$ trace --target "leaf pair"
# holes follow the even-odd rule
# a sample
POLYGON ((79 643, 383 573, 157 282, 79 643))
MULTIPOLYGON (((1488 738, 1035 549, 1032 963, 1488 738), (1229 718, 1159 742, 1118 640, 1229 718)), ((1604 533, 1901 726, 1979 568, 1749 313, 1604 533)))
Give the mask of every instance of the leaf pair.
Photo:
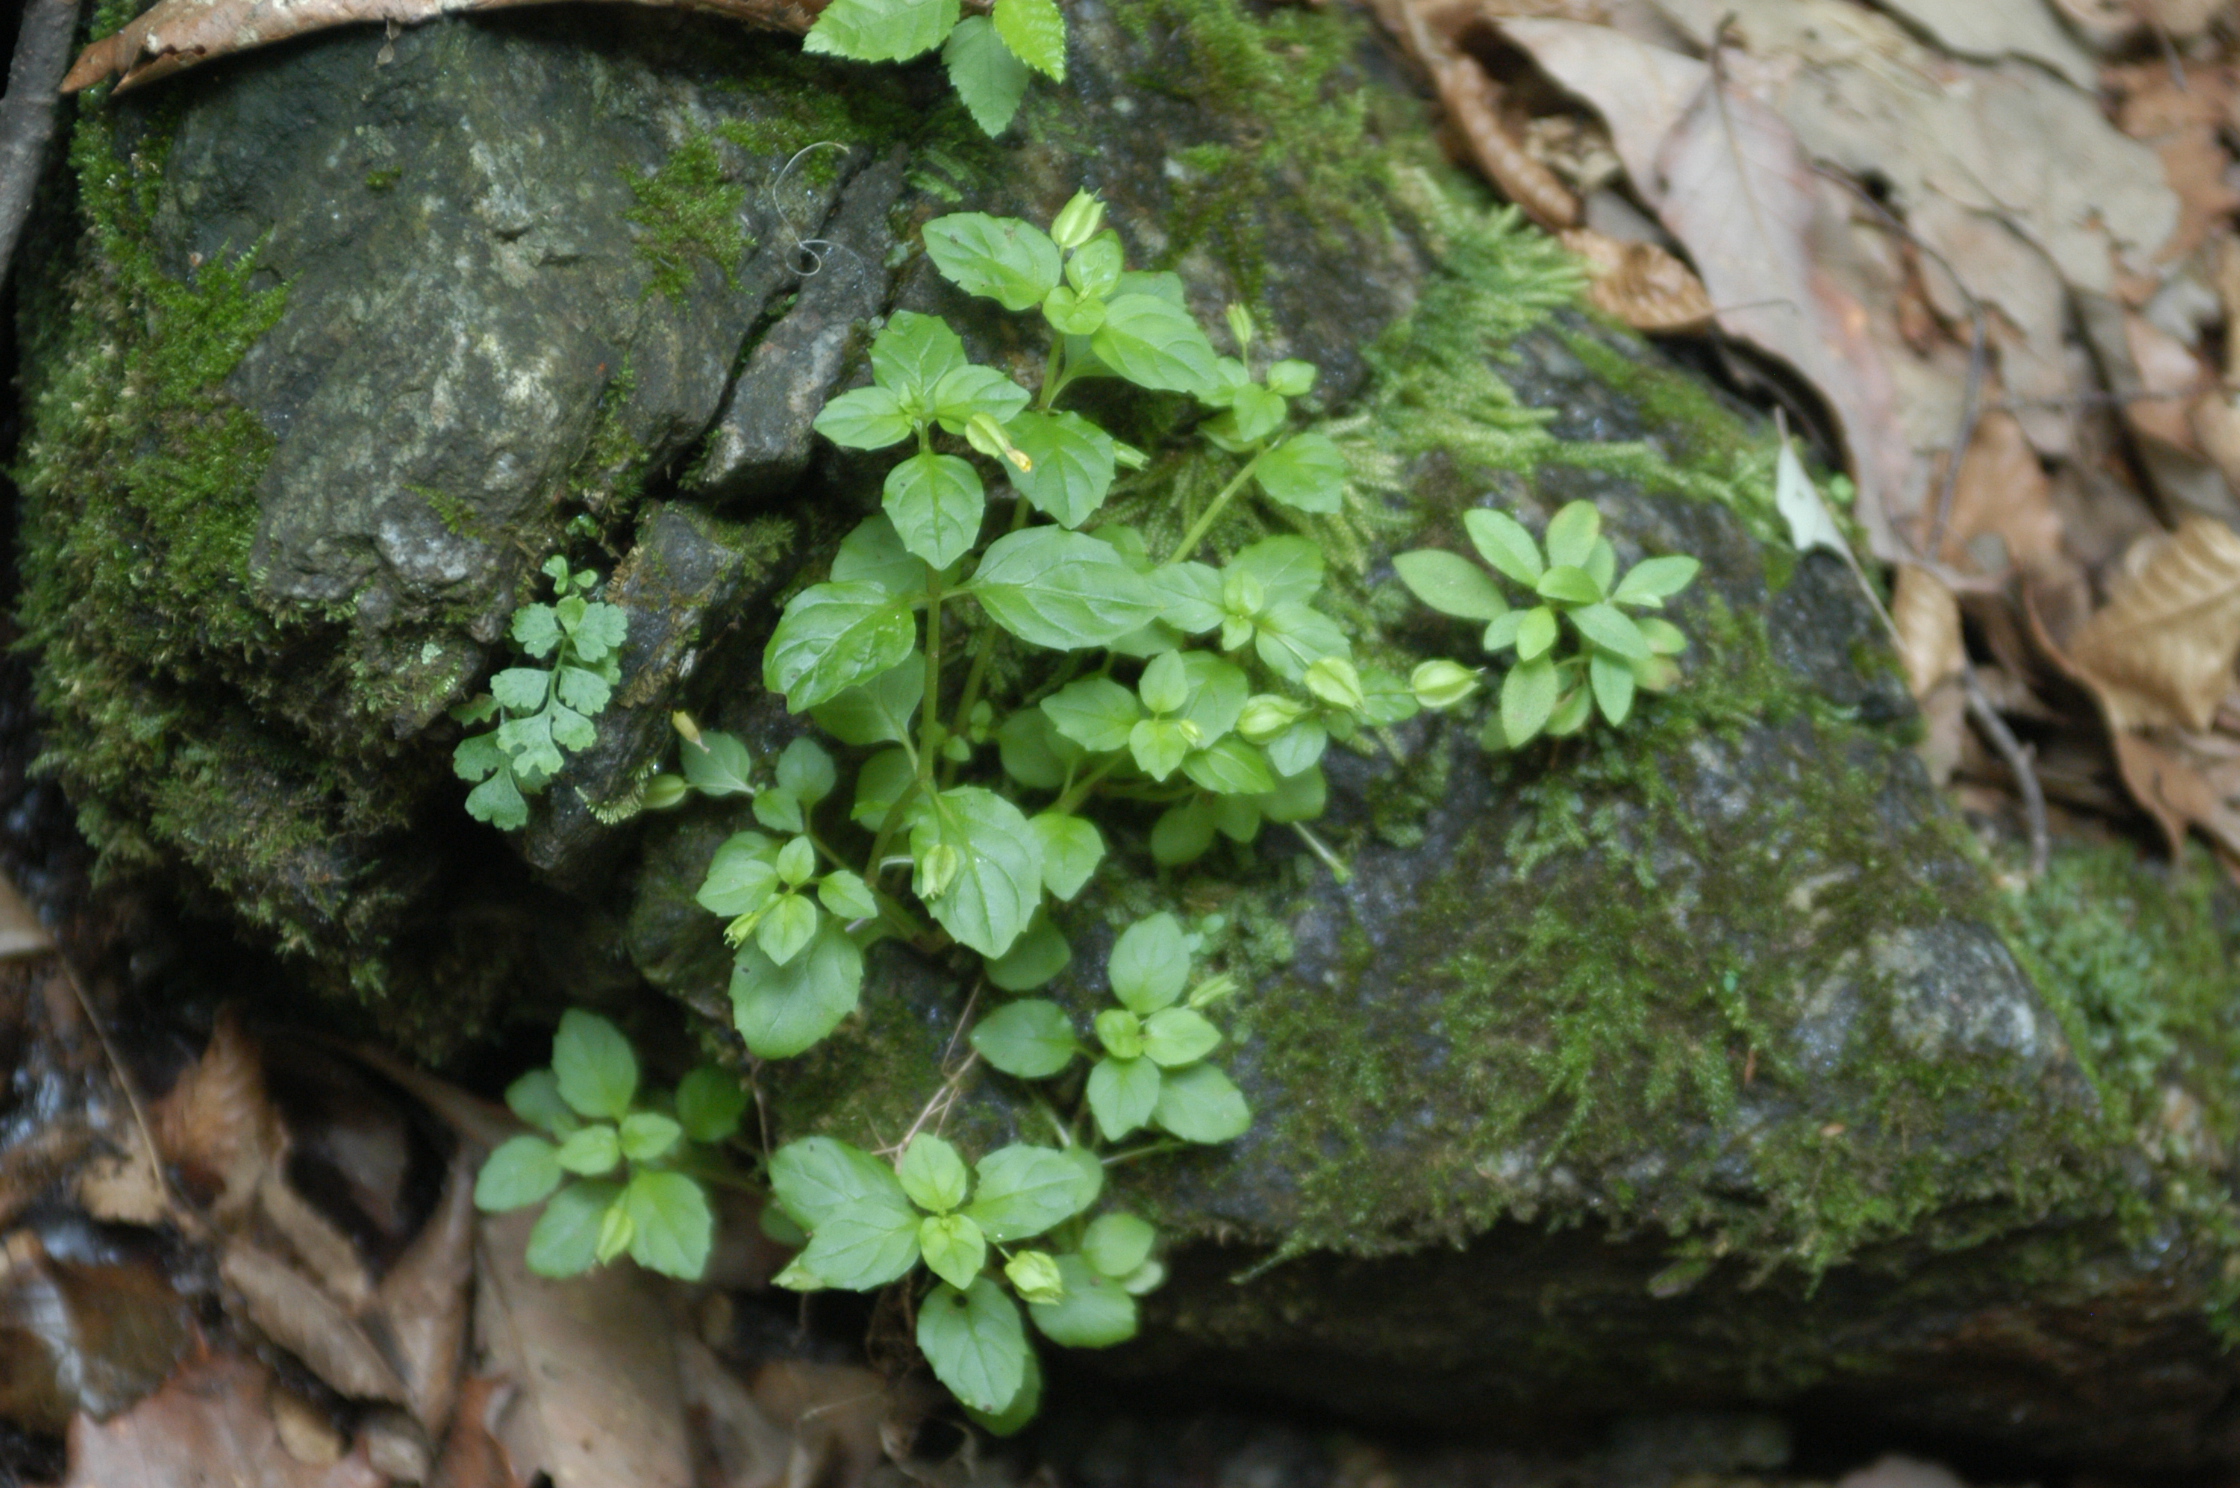
POLYGON ((1031 69, 1064 81, 1066 28, 1056 0, 996 0, 990 15, 962 18, 959 0, 831 0, 805 38, 803 49, 863 61, 907 61, 940 46, 952 84, 980 127, 992 137, 1008 126, 1024 95, 1031 69))

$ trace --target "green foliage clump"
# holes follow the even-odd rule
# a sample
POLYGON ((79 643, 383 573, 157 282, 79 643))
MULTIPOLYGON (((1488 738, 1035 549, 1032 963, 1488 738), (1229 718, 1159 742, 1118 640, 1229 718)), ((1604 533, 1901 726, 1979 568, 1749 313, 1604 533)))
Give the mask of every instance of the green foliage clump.
MULTIPOLYGON (((821 1135, 771 1153, 772 1223, 802 1250, 779 1280, 797 1289, 890 1287, 925 1269, 916 1337, 935 1373, 980 1421, 1008 1431, 1034 1413, 1042 1386, 1026 1323, 1061 1346, 1106 1347, 1135 1333, 1135 1297, 1159 1283, 1153 1227, 1129 1215, 1093 1215, 1106 1165, 1241 1137, 1254 1120, 1244 1095, 1212 1058, 1225 1039, 1207 1011, 1240 989, 1229 971, 1192 972, 1204 944, 1169 913, 1151 913, 1120 934, 1103 968, 1113 998, 1084 1031, 1046 988, 1074 959, 1053 911, 1079 898, 1109 854, 1148 819, 1144 847, 1159 866, 1191 863, 1222 837, 1250 843, 1267 823, 1290 825, 1334 873, 1345 870, 1306 826, 1325 806, 1324 751, 1469 695, 1474 673, 1432 662, 1411 681, 1357 659, 1346 625, 1320 606, 1325 560, 1314 542, 1284 534, 1213 552, 1206 539, 1240 499, 1264 502, 1266 516, 1341 510, 1350 468, 1329 436, 1292 425, 1318 369, 1295 359, 1255 368, 1252 318, 1232 305, 1224 356, 1193 317, 1177 275, 1131 271, 1099 201, 1083 192, 1050 225, 959 212, 925 225, 929 258, 953 285, 1046 322, 1050 342, 1036 387, 970 361, 958 333, 935 316, 896 311, 870 345, 871 385, 832 398, 815 424, 837 446, 900 452, 882 480, 882 509, 842 539, 827 577, 788 601, 764 653, 764 686, 817 725, 765 763, 740 739, 679 718, 681 766, 646 783, 644 804, 667 808, 695 795, 747 805, 756 821, 717 848, 697 895, 734 950, 731 1010, 749 1053, 769 1061, 807 1053, 858 1010, 869 947, 893 939, 929 957, 967 953, 998 1002, 958 1035, 1049 1121, 1056 1145, 1015 1143, 970 1161, 937 1131, 956 1094, 954 1073, 901 1139, 877 1154, 821 1135), (1154 555, 1142 530, 1100 515, 1111 492, 1147 458, 1062 402, 1091 378, 1193 400, 1206 461, 1221 469, 1169 552, 1154 555)), ((1488 558, 1539 595, 1535 609, 1511 612, 1491 578, 1450 554, 1406 555, 1408 581, 1440 607, 1483 620, 1513 613, 1529 675, 1596 677, 1597 658, 1661 655, 1615 604, 1653 606, 1693 578, 1693 559, 1652 559, 1618 582, 1613 548, 1587 506, 1560 515, 1547 554, 1509 517, 1473 512, 1488 558), (1559 616, 1582 638, 1578 657, 1551 657, 1559 616)))
MULTIPOLYGON (((1484 731, 1487 748, 1520 748, 1543 732, 1562 737, 1582 730, 1597 706, 1612 726, 1629 717, 1637 690, 1666 691, 1679 679, 1673 657, 1686 648, 1686 636, 1666 619, 1628 616, 1627 609, 1656 609, 1693 582, 1702 565, 1684 554, 1648 558, 1619 578, 1615 548, 1600 532, 1600 514, 1590 502, 1572 501, 1559 510, 1547 528, 1545 549, 1513 516, 1489 508, 1464 513, 1466 532, 1483 561, 1537 602, 1513 608, 1491 576, 1477 565, 1445 549, 1420 549, 1398 555, 1394 565, 1403 582, 1423 602, 1444 614, 1486 624, 1482 645, 1491 654, 1514 648, 1517 660, 1503 681, 1497 713, 1484 731), (1567 629, 1574 644, 1557 654, 1567 629)), ((1474 692, 1475 676, 1452 662, 1433 661, 1418 667, 1411 681, 1425 706, 1452 707, 1474 692)))
POLYGON ((460 778, 478 783, 465 802, 470 815, 508 831, 527 824, 527 796, 540 792, 565 763, 563 752, 581 752, 596 743, 595 717, 606 708, 619 677, 619 649, 627 633, 627 617, 619 607, 591 598, 600 578, 593 570, 572 571, 565 557, 555 556, 541 570, 555 584, 555 603, 526 605, 514 613, 510 635, 532 659, 550 664, 507 668, 492 678, 491 690, 454 710, 453 717, 468 725, 496 722, 494 729, 462 739, 454 754, 454 767, 460 778))
POLYGON ((518 1135, 497 1147, 476 1177, 475 1202, 485 1212, 504 1212, 545 1204, 528 1240, 526 1263, 540 1275, 568 1278, 627 1254, 642 1267, 670 1276, 694 1280, 704 1273, 714 1234, 712 1211, 699 1174, 721 1177, 726 1168, 714 1151, 736 1134, 746 1105, 746 1093, 732 1076, 711 1066, 695 1069, 671 1092, 645 1089, 631 1045, 611 1022, 574 1009, 564 1015, 554 1040, 552 1066, 523 1075, 506 1091, 507 1104, 523 1120, 547 1135, 518 1135))
POLYGON ((1066 24, 1056 0, 995 0, 987 15, 963 16, 959 0, 834 0, 822 12, 804 40, 805 50, 869 62, 902 62, 940 48, 952 84, 976 122, 990 137, 1000 133, 1015 116, 1031 77, 1036 70, 1061 83, 1066 75, 1066 24))

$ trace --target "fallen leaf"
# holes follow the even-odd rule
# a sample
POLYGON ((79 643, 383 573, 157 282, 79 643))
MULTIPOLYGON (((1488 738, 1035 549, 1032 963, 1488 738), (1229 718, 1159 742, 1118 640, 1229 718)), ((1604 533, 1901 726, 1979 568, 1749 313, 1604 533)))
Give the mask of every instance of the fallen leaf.
POLYGON ((786 1488, 829 1482, 844 1488, 860 1488, 886 1458, 885 1427, 896 1403, 894 1394, 878 1374, 862 1368, 780 1360, 763 1366, 754 1377, 751 1393, 768 1415, 790 1430, 798 1444, 786 1488))
POLYGON ((482 1217, 478 1223, 475 1331, 485 1373, 510 1378, 518 1390, 493 1429, 517 1472, 527 1479, 546 1471, 557 1488, 692 1488, 693 1473, 669 1314, 654 1278, 630 1265, 613 1265, 565 1281, 535 1276, 524 1263, 528 1236, 538 1210, 482 1217))
POLYGON ((1814 262, 1816 198, 1811 170, 1786 123, 1768 108, 1713 77, 1665 144, 1660 160, 1662 222, 1688 250, 1715 305, 1721 329, 1779 358, 1805 377, 1831 408, 1844 437, 1860 493, 1859 514, 1878 550, 1895 553, 1887 519, 1904 486, 1912 455, 1897 424, 1890 375, 1878 349, 1864 333, 1865 311, 1814 262))
POLYGON ((2050 482, 2015 418, 1995 409, 1981 416, 1956 478, 1940 561, 2001 577, 2012 567, 2040 574, 2070 566, 2062 548, 2062 523, 2052 504, 2050 482), (1996 553, 1987 552, 1986 539, 1995 539, 1996 553))
POLYGON ((1561 233, 1561 241, 1587 263, 1590 303, 1633 329, 1653 333, 1672 333, 1701 330, 1712 321, 1713 305, 1702 283, 1686 265, 1654 242, 1622 242, 1589 228, 1574 228, 1561 233))
POLYGON ((1578 223, 1581 209, 1579 199, 1553 172, 1529 155, 1509 133, 1501 117, 1501 89, 1474 57, 1452 54, 1426 60, 1445 112, 1482 173, 1539 226, 1555 231, 1578 223))
POLYGON ((220 1013, 203 1053, 151 1110, 157 1147, 178 1172, 192 1199, 210 1205, 222 1222, 245 1213, 265 1172, 270 1168, 283 1143, 277 1115, 267 1099, 261 1057, 231 1008, 220 1013))
POLYGON ((1918 701, 1959 675, 1965 665, 1960 610, 1956 597, 1933 573, 1917 565, 1901 564, 1897 568, 1890 609, 1896 628, 1898 653, 1907 675, 1909 688, 1918 701))
POLYGON ((2089 46, 2103 53, 2115 51, 2127 44, 2142 27, 2141 18, 2129 0, 2051 0, 2051 4, 2068 20, 2089 46))
POLYGON ((1529 54, 1552 79, 1591 106, 1609 129, 1612 146, 1636 188, 1653 207, 1658 184, 1656 166, 1663 144, 1701 92, 1711 73, 1706 63, 1667 48, 1645 43, 1606 26, 1557 19, 1511 18, 1500 21, 1498 31, 1529 54))
MULTIPOLYGON (((744 1383, 730 1373, 712 1351, 695 1338, 680 1333, 676 1342, 678 1371, 683 1398, 692 1422, 699 1488, 770 1488, 788 1481, 803 1449, 800 1435, 771 1417, 744 1383)), ((810 1471, 803 1481, 839 1488, 853 1481, 810 1471)))
POLYGON ((346 1308, 287 1261, 238 1235, 226 1243, 219 1274, 238 1300, 243 1315, 275 1343, 297 1356, 315 1374, 339 1394, 352 1399, 405 1404, 410 1395, 396 1370, 346 1308))
POLYGON ((478 1376, 467 1379, 459 1388, 457 1406, 448 1435, 429 1482, 429 1488, 519 1488, 520 1481, 493 1431, 493 1420, 509 1405, 516 1388, 509 1382, 478 1376))
POLYGON ((186 1348, 192 1331, 191 1314, 151 1252, 120 1245, 79 1220, 59 1219, 39 1230, 20 1228, 0 1238, 0 1418, 32 1431, 61 1432, 78 1411, 104 1417, 120 1411, 158 1387, 186 1348))
MULTIPOLYGON (((115 33, 86 47, 63 80, 63 91, 70 94, 116 75, 120 92, 210 60, 339 25, 374 22, 412 26, 447 14, 504 8, 538 0, 164 0, 115 33)), ((813 23, 825 0, 638 0, 644 4, 720 15, 761 27, 801 34, 813 23)))
POLYGON ((2176 753, 2133 732, 2117 731, 2113 740, 2120 772, 2131 797, 2157 821, 2172 859, 2182 857, 2189 827, 2197 827, 2228 852, 2240 854, 2240 811, 2233 810, 2204 776, 2176 753))
POLYGON ((407 1405, 427 1432, 439 1432, 453 1411, 467 1330, 476 1215, 472 1202, 473 1166, 463 1154, 448 1173, 443 1198, 411 1247, 381 1282, 367 1319, 389 1342, 388 1354, 407 1390, 407 1405))
POLYGON ((2009 55, 2041 63, 2088 92, 2098 87, 2097 70, 2091 57, 2068 36, 2038 0, 1878 0, 1882 7, 1906 18, 1953 55, 1988 61, 2009 55))
POLYGON ((1789 529, 1792 544, 1801 555, 1818 547, 1844 556, 1850 549, 1784 432, 1776 466, 1775 504, 1789 529))
POLYGON ((2100 690, 2112 727, 2119 731, 2155 725, 2209 729, 2220 702, 2232 685, 2235 658, 2240 656, 2240 535, 2216 519, 2189 515, 2174 534, 2142 543, 2125 559, 2125 572, 2112 586, 2108 604, 2086 622, 2068 646, 2071 660, 2100 690))
POLYGON ((326 1465, 298 1461, 283 1445, 269 1402, 271 1378, 262 1365, 237 1355, 208 1355, 182 1366, 157 1392, 103 1425, 82 1414, 71 1421, 67 1444, 69 1472, 61 1488, 357 1488, 385 1488, 386 1483, 359 1451, 326 1465))
POLYGON ((2165 263, 2185 258, 2207 241, 2213 229, 2240 204, 2240 195, 2225 179, 2231 160, 2218 137, 2231 112, 2231 91, 2220 69, 2189 68, 2181 79, 2160 62, 2110 71, 2110 83, 2124 96, 2115 121, 2125 134, 2157 151, 2167 183, 2177 197, 2181 211, 2177 230, 2157 256, 2165 263))

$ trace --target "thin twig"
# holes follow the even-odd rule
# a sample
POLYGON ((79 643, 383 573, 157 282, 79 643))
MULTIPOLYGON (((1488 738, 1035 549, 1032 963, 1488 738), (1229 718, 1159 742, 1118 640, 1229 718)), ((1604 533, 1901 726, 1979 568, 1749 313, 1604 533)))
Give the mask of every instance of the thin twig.
POLYGON ((2046 871, 2050 855, 2050 836, 2045 798, 2031 762, 2030 751, 2017 740, 1980 685, 1972 663, 1963 659, 1961 676, 1969 712, 2009 768, 2022 795, 2028 826, 2031 852, 2030 875, 2034 879, 2046 871))
POLYGON ((173 1191, 136 1086, 70 963, 58 946, 54 954, 56 963, 81 1012, 95 1034, 130 1113, 154 1177, 172 1219, 191 1234, 198 1228, 191 1212, 173 1191))
POLYGON ((32 0, 22 15, 5 97, 0 99, 0 283, 5 281, 33 203, 55 127, 60 84, 66 70, 77 20, 78 0, 32 0))

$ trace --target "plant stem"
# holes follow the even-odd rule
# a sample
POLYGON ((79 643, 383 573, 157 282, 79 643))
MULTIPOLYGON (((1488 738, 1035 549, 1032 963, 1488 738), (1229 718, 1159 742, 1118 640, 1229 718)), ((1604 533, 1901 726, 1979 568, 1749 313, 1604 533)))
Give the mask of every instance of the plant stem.
POLYGON ((929 600, 924 664, 925 678, 921 717, 921 739, 917 770, 918 779, 922 782, 930 781, 939 746, 939 693, 942 641, 942 602, 945 597, 942 572, 929 570, 928 595, 929 600))
MULTIPOLYGON (((971 712, 979 699, 992 658, 997 632, 991 624, 982 629, 975 646, 973 657, 954 719, 952 733, 962 734, 969 725, 971 712)), ((1026 525, 1031 507, 1021 496, 1015 503, 1010 531, 1017 532, 1026 525)), ((948 784, 954 777, 955 765, 953 761, 944 763, 943 784, 948 784)))
POLYGON ((1171 564, 1186 559, 1203 539, 1234 497, 1250 479, 1267 451, 1263 447, 1213 499, 1180 541, 1168 560, 1171 564))
POLYGON ((1070 813, 1086 799, 1103 777, 1116 767, 1125 756, 1121 754, 1114 754, 1078 782, 1069 787, 1049 810, 1062 814, 1070 813))
POLYGON ((1103 1165, 1108 1167, 1119 1165, 1145 1157, 1185 1149, 1189 1144, 1175 1139, 1162 1139, 1137 1148, 1108 1155, 1101 1159, 1103 1165))
POLYGON ((1053 330, 1053 338, 1047 356, 1041 391, 1037 404, 1038 411, 1048 412, 1068 381, 1066 374, 1065 336, 1053 330))

